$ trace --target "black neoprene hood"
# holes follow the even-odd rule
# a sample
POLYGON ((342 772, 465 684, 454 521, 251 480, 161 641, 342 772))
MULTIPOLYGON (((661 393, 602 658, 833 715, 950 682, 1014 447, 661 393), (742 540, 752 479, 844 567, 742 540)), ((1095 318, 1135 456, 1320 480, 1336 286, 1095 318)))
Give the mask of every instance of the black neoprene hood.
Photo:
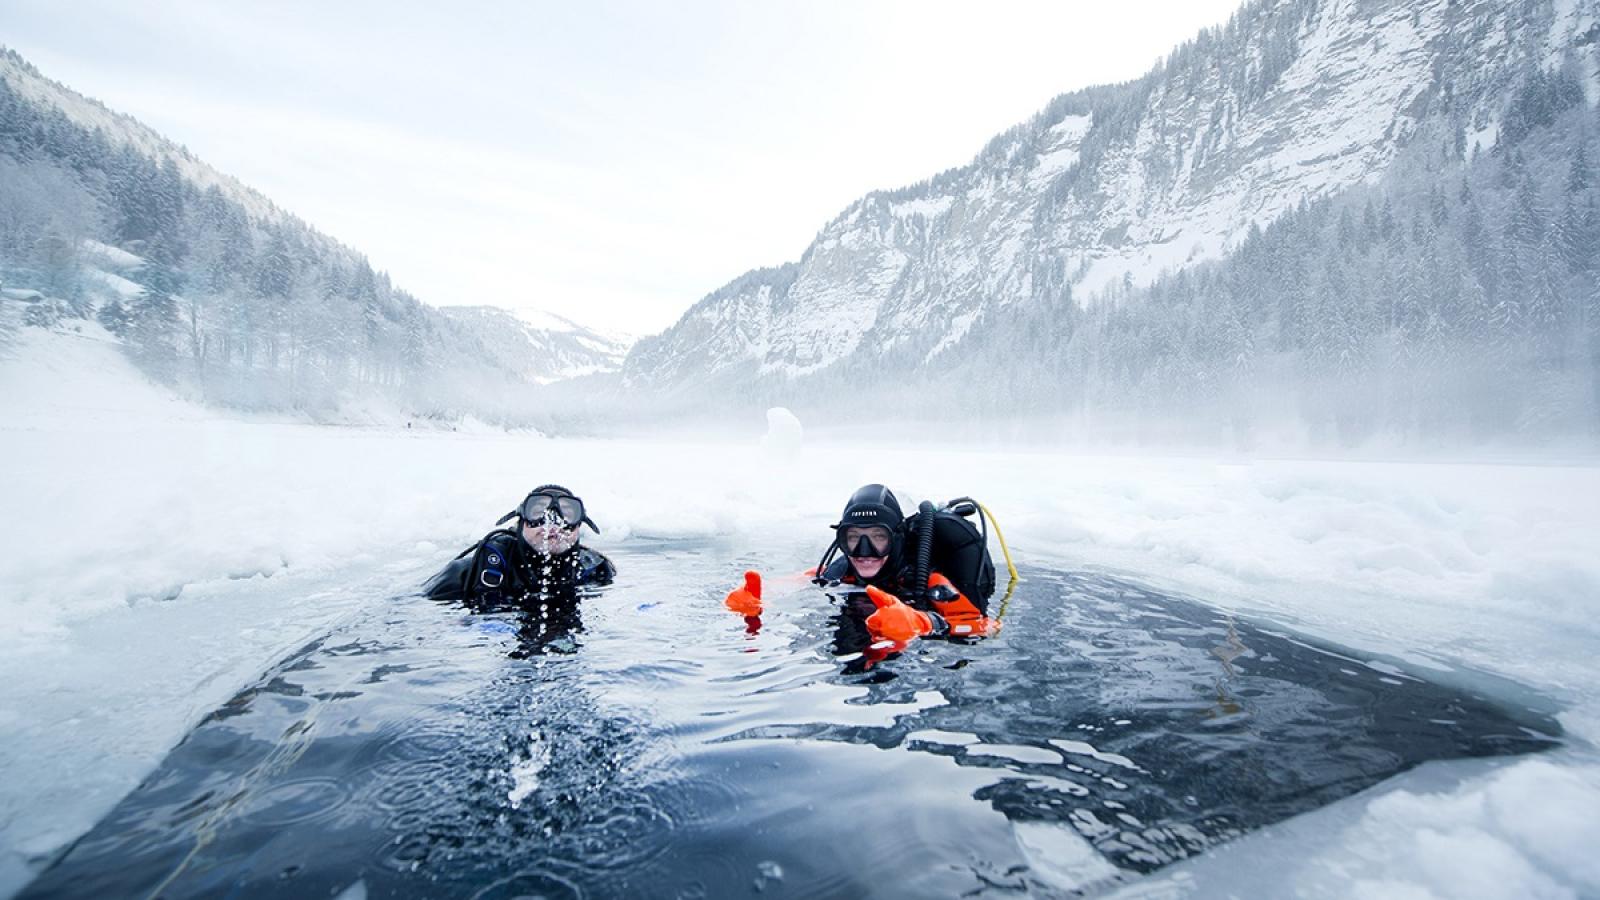
POLYGON ((852 494, 844 508, 839 522, 832 527, 837 528, 849 526, 874 525, 886 527, 892 532, 897 531, 905 519, 897 499, 888 488, 880 484, 869 484, 860 488, 852 494))

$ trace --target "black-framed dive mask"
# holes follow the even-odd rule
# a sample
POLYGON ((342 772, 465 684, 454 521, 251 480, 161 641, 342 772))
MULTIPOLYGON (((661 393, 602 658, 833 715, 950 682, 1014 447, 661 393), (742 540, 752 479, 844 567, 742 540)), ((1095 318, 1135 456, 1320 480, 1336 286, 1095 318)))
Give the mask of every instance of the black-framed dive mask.
POLYGON ((858 558, 885 558, 889 556, 892 544, 892 534, 887 527, 877 525, 841 526, 836 533, 836 542, 840 550, 848 556, 858 558))
POLYGON ((586 517, 585 509, 581 499, 571 495, 537 492, 527 495, 518 512, 523 522, 533 525, 548 524, 561 524, 568 528, 575 529, 583 523, 586 517))

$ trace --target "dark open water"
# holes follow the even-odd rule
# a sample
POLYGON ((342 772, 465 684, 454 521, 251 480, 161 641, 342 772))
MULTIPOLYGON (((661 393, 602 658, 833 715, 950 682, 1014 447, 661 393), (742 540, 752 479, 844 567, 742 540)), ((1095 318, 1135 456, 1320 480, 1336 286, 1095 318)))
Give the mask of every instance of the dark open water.
POLYGON ((1427 760, 1535 752, 1555 745, 1559 728, 1542 714, 1425 680, 1424 674, 1097 574, 1029 569, 1006 605, 1004 633, 978 645, 923 642, 904 655, 869 666, 834 654, 833 608, 816 588, 768 586, 768 614, 755 635, 720 605, 742 569, 713 548, 665 547, 654 553, 617 554, 623 582, 586 601, 584 630, 550 644, 513 614, 475 615, 415 597, 388 599, 278 665, 199 726, 136 791, 19 895, 24 898, 683 898, 1044 897, 1092 895, 1249 831, 1348 796, 1427 760), (683 575, 724 572, 716 586, 683 575))

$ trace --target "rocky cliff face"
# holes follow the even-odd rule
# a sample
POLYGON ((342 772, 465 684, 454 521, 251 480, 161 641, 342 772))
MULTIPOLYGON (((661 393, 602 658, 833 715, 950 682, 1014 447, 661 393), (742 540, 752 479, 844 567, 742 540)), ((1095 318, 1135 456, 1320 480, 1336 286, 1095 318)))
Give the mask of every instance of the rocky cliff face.
POLYGON ((627 385, 666 389, 735 382, 775 385, 888 367, 911 371, 962 345, 977 324, 1007 307, 1088 302, 1144 285, 1165 274, 1229 255, 1248 235, 1307 202, 1380 181, 1408 146, 1422 139, 1453 143, 1465 157, 1495 145, 1508 96, 1531 71, 1578 67, 1591 105, 1600 99, 1594 46, 1600 25, 1595 4, 1571 0, 1259 0, 1246 5, 1227 26, 1199 35, 1139 81, 1063 95, 1032 120, 996 138, 969 165, 905 189, 869 194, 827 225, 799 262, 747 274, 699 302, 671 330, 640 342, 623 367, 627 385))

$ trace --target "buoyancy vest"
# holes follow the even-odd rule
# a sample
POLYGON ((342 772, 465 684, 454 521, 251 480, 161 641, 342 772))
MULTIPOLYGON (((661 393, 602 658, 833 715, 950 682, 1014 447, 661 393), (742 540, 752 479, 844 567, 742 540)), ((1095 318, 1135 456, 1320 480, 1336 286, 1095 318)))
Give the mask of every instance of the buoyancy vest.
POLYGON ((615 576, 615 565, 603 554, 581 545, 553 556, 536 553, 513 531, 501 529, 488 535, 448 564, 424 586, 423 592, 432 599, 463 602, 473 605, 518 605, 530 599, 587 585, 603 585, 611 583, 615 576))
MULTIPOLYGON (((983 536, 968 518, 949 511, 939 510, 933 513, 932 548, 929 571, 945 575, 959 592, 984 611, 996 588, 996 570, 983 536)), ((907 555, 912 557, 924 512, 918 512, 905 521, 907 555)))

